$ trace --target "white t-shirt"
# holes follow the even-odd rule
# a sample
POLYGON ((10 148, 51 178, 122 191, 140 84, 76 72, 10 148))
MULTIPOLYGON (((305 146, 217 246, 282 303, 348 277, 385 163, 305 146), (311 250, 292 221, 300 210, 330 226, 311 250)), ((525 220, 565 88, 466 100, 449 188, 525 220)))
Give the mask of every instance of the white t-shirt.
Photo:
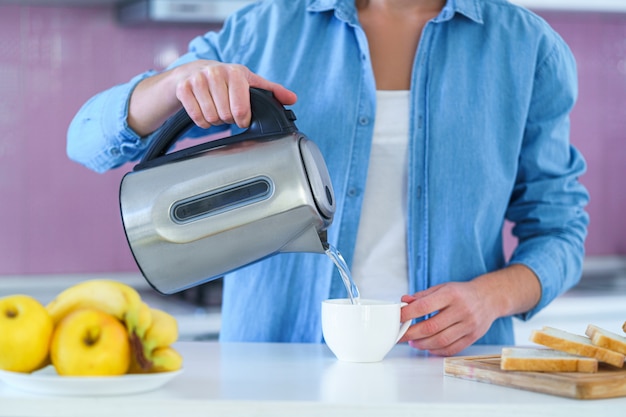
POLYGON ((408 277, 406 239, 407 219, 407 190, 409 111, 409 91, 377 91, 377 107, 372 145, 365 191, 354 257, 351 272, 362 298, 371 298, 398 301, 401 296, 408 293, 408 277))

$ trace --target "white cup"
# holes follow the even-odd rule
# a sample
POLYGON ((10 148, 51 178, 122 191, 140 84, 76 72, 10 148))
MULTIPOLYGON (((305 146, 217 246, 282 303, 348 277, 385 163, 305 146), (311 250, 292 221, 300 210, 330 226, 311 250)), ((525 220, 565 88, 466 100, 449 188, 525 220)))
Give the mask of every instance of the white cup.
POLYGON ((406 303, 392 302, 388 301, 361 299, 358 304, 352 304, 349 299, 330 299, 322 302, 322 329, 326 344, 339 360, 350 362, 377 362, 382 360, 409 328, 411 321, 400 323, 400 310, 406 303))

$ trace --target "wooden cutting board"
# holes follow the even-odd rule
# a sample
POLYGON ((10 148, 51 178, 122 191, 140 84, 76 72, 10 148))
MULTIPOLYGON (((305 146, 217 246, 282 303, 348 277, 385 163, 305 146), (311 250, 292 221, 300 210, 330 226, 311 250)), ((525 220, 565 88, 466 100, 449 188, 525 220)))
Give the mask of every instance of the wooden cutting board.
POLYGON ((596 399, 626 396, 626 368, 621 369, 602 364, 600 365, 597 373, 558 372, 551 373, 536 372, 504 371, 500 369, 500 355, 452 357, 444 358, 444 374, 465 379, 483 382, 576 399, 596 399))

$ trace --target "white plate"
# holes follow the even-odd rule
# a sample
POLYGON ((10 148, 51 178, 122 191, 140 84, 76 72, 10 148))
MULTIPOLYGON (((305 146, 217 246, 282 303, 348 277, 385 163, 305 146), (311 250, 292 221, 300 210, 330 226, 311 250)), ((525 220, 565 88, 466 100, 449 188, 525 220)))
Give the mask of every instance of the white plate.
POLYGON ((182 373, 182 369, 177 371, 146 374, 129 374, 121 376, 101 377, 81 377, 59 376, 52 365, 30 374, 5 371, 0 370, 0 380, 12 387, 24 391, 40 394, 78 396, 105 396, 134 394, 154 390, 164 385, 174 378, 182 373))

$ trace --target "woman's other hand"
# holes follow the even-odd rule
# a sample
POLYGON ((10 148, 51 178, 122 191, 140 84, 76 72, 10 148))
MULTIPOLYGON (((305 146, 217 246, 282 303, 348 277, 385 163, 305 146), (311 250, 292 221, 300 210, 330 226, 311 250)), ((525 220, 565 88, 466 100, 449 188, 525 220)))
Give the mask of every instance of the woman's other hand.
POLYGON ((480 276, 471 281, 444 283, 414 294, 402 296, 401 301, 409 303, 402 310, 401 321, 405 321, 428 316, 429 318, 412 325, 400 341, 409 343, 413 347, 443 356, 450 356, 456 354, 471 345, 484 335, 497 318, 528 311, 538 303, 541 295, 541 287, 538 279, 530 269, 520 264, 515 264, 500 270, 480 276))

